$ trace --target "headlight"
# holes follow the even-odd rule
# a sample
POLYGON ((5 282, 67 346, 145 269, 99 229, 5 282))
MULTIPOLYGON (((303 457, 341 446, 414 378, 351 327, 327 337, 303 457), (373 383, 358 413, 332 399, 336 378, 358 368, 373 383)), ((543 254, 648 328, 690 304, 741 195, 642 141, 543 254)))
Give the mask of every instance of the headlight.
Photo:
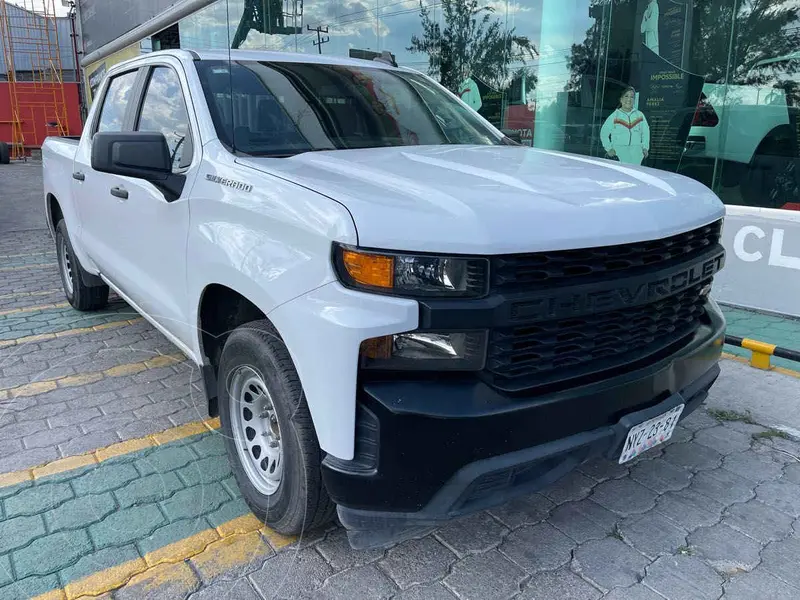
POLYGON ((488 259, 481 258, 454 257, 368 251, 338 245, 334 245, 334 263, 340 279, 347 287, 375 292, 413 297, 443 296, 448 297, 479 297, 486 294, 488 285, 488 259))
POLYGON ((362 342, 360 350, 361 366, 368 369, 405 370, 482 370, 485 360, 487 335, 485 331, 467 332, 429 332, 415 331, 406 333, 372 338, 362 342))

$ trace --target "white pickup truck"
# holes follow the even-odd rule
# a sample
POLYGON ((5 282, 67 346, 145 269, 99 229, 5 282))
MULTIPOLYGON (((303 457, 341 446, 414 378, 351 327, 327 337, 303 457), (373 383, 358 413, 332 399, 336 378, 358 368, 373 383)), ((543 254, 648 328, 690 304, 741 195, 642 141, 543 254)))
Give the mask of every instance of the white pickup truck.
POLYGON ((80 141, 49 137, 43 147, 46 206, 67 298, 79 310, 99 309, 112 288, 201 367, 211 414, 219 414, 235 478, 252 510, 279 532, 296 533, 339 516, 355 547, 376 546, 547 485, 590 458, 602 456, 622 463, 670 437, 676 422, 700 405, 717 376, 725 321, 708 291, 725 258, 719 239, 725 209, 716 196, 701 184, 671 173, 516 145, 441 86, 416 71, 378 62, 310 55, 244 51, 220 53, 176 50, 150 54, 113 66, 99 90, 80 141))

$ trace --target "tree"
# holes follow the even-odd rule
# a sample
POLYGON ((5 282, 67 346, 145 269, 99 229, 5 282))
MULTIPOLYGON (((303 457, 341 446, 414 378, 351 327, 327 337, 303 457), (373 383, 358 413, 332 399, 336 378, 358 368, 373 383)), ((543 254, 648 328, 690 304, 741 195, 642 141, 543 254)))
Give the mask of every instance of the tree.
POLYGON ((509 82, 510 66, 512 62, 535 58, 539 54, 528 37, 515 35, 515 29, 504 29, 501 21, 493 18, 494 9, 490 7, 478 7, 478 0, 441 0, 444 22, 443 28, 431 16, 429 8, 420 0, 421 36, 413 35, 408 50, 414 53, 427 53, 429 60, 429 75, 438 78, 443 85, 456 93, 459 86, 467 77, 472 76, 497 89, 504 89, 509 82))

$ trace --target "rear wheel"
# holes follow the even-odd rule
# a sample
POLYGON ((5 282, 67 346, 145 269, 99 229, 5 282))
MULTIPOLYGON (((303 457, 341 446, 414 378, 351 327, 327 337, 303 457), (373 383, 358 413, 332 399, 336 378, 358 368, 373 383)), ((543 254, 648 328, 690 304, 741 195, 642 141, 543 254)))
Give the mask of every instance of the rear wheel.
POLYGON ((10 164, 10 149, 7 143, 3 142, 0 142, 0 164, 10 164))
POLYGON ((237 483, 251 510, 270 527, 283 534, 296 534, 321 526, 331 520, 335 507, 324 488, 321 471, 322 454, 298 376, 285 345, 268 321, 255 321, 236 328, 226 340, 220 361, 218 394, 220 405, 220 416, 228 454, 237 483))
POLYGON ((74 253, 68 234, 65 221, 62 219, 57 223, 55 236, 58 266, 66 298, 75 309, 82 311, 88 311, 97 310, 107 305, 110 288, 106 285, 87 286, 82 278, 83 269, 74 253))

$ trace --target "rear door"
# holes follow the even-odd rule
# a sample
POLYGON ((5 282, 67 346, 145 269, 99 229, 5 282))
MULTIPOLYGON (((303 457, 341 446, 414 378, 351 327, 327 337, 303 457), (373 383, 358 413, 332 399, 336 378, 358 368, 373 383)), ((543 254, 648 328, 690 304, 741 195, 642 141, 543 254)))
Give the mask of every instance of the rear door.
POLYGON ((189 222, 189 194, 199 167, 199 144, 196 148, 193 140, 200 139, 190 120, 187 99, 184 91, 187 87, 182 65, 176 58, 164 57, 161 61, 142 68, 142 85, 132 103, 135 107, 132 130, 161 133, 165 135, 172 157, 173 172, 185 178, 182 195, 175 199, 167 199, 164 193, 151 183, 141 179, 122 177, 120 188, 123 198, 114 198, 113 211, 104 230, 104 245, 114 247, 116 257, 106 276, 140 308, 183 342, 189 344, 191 327, 188 323, 186 288, 186 250, 189 222))
POLYGON ((81 219, 81 228, 77 234, 81 241, 81 246, 104 275, 113 265, 117 255, 113 239, 107 235, 107 228, 120 200, 110 194, 109 190, 123 183, 122 178, 116 175, 92 171, 91 164, 92 138, 96 132, 118 132, 131 130, 133 117, 132 100, 140 83, 140 70, 136 68, 111 76, 97 100, 100 104, 92 117, 93 122, 86 124, 90 129, 90 135, 84 137, 79 145, 74 159, 72 179, 73 193, 81 219))

